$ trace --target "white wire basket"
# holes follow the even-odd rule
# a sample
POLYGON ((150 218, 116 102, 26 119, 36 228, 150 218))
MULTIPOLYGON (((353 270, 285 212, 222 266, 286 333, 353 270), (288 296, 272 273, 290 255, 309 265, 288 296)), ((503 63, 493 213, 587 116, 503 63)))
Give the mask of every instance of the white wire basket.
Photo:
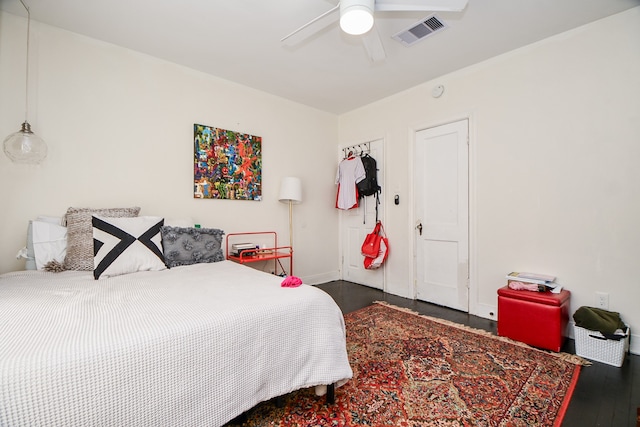
POLYGON ((575 347, 575 351, 577 355, 588 359, 618 367, 622 366, 627 352, 629 348, 629 342, 630 332, 628 326, 625 330, 626 335, 623 339, 617 340, 608 339, 599 332, 579 327, 574 325, 575 347))

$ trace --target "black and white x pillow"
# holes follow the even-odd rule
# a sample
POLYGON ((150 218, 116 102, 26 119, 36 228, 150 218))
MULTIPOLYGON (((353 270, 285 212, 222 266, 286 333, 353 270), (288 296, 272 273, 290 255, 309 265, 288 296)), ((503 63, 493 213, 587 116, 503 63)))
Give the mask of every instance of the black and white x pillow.
POLYGON ((166 269, 162 247, 160 229, 164 223, 164 219, 160 217, 145 216, 126 218, 121 218, 97 216, 92 216, 94 247, 94 279, 131 273, 139 271, 156 271, 166 269))

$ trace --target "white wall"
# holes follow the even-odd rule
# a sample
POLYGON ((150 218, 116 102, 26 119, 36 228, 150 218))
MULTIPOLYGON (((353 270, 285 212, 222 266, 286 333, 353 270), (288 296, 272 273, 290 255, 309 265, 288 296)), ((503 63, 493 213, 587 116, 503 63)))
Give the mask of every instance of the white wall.
MULTIPOLYGON (((471 222, 472 242, 471 313, 487 316, 496 307, 496 289, 504 285, 507 271, 531 270, 555 275, 572 293, 572 312, 581 305, 594 305, 596 291, 610 292, 610 309, 620 311, 633 330, 640 330, 640 290, 634 269, 640 252, 640 191, 640 143, 640 7, 449 75, 336 118, 331 115, 163 61, 32 21, 30 123, 49 145, 49 157, 41 167, 14 166, 4 155, 0 155, 0 273, 24 266, 13 257, 25 240, 27 220, 39 214, 62 215, 68 206, 142 206, 142 213, 194 218, 194 222, 231 231, 276 230, 287 241, 287 206, 276 201, 281 177, 293 174, 302 177, 305 201, 295 207, 296 274, 312 284, 338 278, 338 215, 333 206, 337 147, 379 138, 385 138, 385 178, 382 201, 386 204, 386 230, 393 247, 386 269, 387 292, 412 297, 412 261, 413 251, 411 160, 412 131, 470 116, 471 130, 471 222), (201 123, 263 136, 264 202, 192 199, 192 123, 201 123), (443 98, 431 98, 430 89, 441 82, 446 88, 443 98), (401 193, 401 205, 393 205, 394 193, 401 193)), ((0 12, 0 139, 18 129, 23 119, 25 19, 0 12)))
MULTIPOLYGON (((385 226, 392 248, 386 272, 387 292, 413 297, 413 221, 412 198, 412 131, 466 117, 470 117, 471 187, 471 313, 487 317, 496 312, 498 287, 506 285, 505 274, 511 271, 530 271, 552 274, 572 293, 571 314, 581 305, 595 306, 595 291, 610 293, 610 310, 619 311, 633 331, 640 331, 640 284, 636 270, 640 253, 640 50, 640 11, 639 7, 445 76, 339 117, 341 145, 364 139, 364 134, 386 135, 386 173, 382 197, 387 207, 385 226), (446 86, 444 96, 435 100, 430 90, 438 84, 446 86), (396 207, 392 198, 397 190, 405 202, 396 207)), ((634 349, 640 352, 640 334, 634 349)))
MULTIPOLYGON (((24 262, 15 260, 15 253, 24 245, 28 220, 40 214, 63 215, 68 207, 141 206, 141 214, 191 218, 204 226, 223 228, 226 232, 272 230, 279 232, 282 244, 288 244, 288 206, 277 201, 281 178, 290 175, 301 177, 304 202, 294 207, 295 273, 311 284, 338 278, 337 249, 338 214, 333 206, 337 143, 337 117, 332 115, 148 56, 32 21, 31 32, 31 89, 29 118, 33 128, 48 144, 49 156, 40 167, 13 164, 6 156, 0 154, 0 272, 24 268, 24 262), (193 198, 193 123, 199 123, 261 136, 263 140, 263 201, 197 200, 193 198)), ((26 19, 0 12, 0 138, 18 130, 24 118, 24 79, 26 19)))

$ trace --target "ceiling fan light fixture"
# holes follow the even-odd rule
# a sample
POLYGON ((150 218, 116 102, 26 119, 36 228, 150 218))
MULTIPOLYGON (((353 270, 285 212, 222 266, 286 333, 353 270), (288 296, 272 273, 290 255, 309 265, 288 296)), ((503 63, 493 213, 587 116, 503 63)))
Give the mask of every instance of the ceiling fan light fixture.
POLYGON ((374 0, 342 0, 340 3, 340 27, 345 32, 352 35, 358 35, 366 33, 373 27, 374 19, 373 15, 374 11, 374 0))

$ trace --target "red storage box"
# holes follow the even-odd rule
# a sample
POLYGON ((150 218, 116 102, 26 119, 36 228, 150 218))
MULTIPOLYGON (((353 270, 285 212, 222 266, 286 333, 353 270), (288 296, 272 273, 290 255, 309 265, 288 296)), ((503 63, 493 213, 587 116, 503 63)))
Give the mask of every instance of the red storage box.
POLYGON ((557 294, 549 292, 538 292, 523 290, 514 290, 506 286, 498 290, 498 335, 507 337, 533 346, 559 352, 565 340, 565 333, 569 319, 569 311, 570 291, 564 290, 557 294))

